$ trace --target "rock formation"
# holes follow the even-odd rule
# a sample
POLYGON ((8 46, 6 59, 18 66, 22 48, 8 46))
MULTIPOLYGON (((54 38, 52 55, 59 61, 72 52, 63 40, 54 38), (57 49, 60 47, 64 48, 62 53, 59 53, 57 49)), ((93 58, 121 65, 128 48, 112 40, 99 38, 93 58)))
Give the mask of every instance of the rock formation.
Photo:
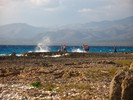
POLYGON ((110 100, 133 100, 133 71, 127 70, 121 70, 117 72, 116 73, 114 77, 111 82, 110 89, 110 100))
POLYGON ((132 62, 129 69, 133 69, 133 62, 132 62))

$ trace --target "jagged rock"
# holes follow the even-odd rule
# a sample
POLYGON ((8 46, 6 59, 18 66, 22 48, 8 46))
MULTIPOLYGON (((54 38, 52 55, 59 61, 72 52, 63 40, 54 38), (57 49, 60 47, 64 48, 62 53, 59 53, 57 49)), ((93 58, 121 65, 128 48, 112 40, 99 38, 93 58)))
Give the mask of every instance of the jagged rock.
POLYGON ((133 62, 132 62, 129 69, 133 69, 133 62))
POLYGON ((7 68, 3 69, 5 68, 1 68, 0 71, 0 77, 1 77, 14 76, 19 74, 20 72, 18 70, 11 68, 5 69, 7 68))
POLYGON ((10 55, 12 56, 16 56, 16 53, 15 52, 10 55))
POLYGON ((132 96, 133 92, 133 71, 127 70, 121 70, 117 72, 116 73, 114 77, 111 82, 110 89, 110 100, 133 100, 133 94, 132 96))
POLYGON ((112 61, 98 61, 100 62, 96 62, 99 64, 116 64, 112 61))
POLYGON ((65 71, 59 70, 58 70, 53 73, 53 74, 55 78, 61 78, 63 76, 64 72, 65 71))

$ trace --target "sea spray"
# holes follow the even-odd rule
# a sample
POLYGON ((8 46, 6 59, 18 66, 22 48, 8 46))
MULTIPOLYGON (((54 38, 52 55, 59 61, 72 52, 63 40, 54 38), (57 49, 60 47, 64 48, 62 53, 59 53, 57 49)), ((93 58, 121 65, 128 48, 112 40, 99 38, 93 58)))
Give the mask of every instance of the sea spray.
POLYGON ((50 50, 49 45, 51 45, 51 42, 49 37, 44 37, 37 45, 35 52, 49 52, 50 50))
POLYGON ((84 50, 82 50, 79 48, 75 49, 72 49, 72 52, 84 52, 84 50))

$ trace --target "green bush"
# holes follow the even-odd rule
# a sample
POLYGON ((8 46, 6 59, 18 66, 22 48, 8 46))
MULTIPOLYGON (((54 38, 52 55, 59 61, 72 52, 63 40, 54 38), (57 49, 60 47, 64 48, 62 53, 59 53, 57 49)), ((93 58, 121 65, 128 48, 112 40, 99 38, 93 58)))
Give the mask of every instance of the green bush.
POLYGON ((32 85, 30 86, 36 87, 40 87, 41 86, 41 82, 34 82, 30 84, 32 85))

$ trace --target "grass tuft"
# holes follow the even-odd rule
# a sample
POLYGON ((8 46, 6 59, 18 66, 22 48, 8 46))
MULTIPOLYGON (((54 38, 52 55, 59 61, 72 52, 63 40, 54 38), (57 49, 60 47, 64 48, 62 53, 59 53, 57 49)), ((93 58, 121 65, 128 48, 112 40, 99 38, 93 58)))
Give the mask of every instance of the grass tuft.
POLYGON ((126 66, 124 65, 129 66, 130 66, 130 65, 133 61, 133 60, 117 60, 113 61, 113 62, 119 65, 126 66))
POLYGON ((71 71, 72 72, 67 72, 69 73, 65 76, 68 78, 77 77, 81 74, 79 72, 75 72, 71 71))
POLYGON ((36 87, 41 87, 41 82, 35 82, 31 83, 31 86, 36 87))
POLYGON ((54 90, 55 87, 56 89, 56 85, 52 83, 45 83, 44 86, 45 90, 50 91, 54 90))

